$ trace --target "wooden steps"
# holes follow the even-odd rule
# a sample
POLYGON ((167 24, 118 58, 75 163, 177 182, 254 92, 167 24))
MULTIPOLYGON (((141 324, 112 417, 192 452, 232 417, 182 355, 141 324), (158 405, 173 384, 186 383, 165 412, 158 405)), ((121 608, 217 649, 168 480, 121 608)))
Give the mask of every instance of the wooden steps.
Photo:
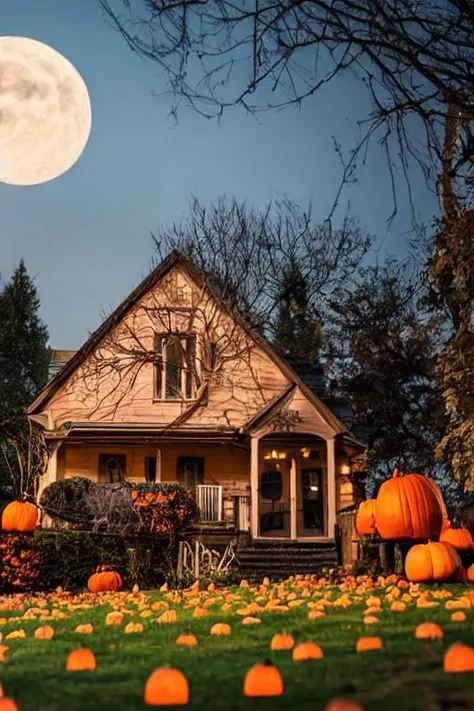
POLYGON ((324 568, 332 568, 338 565, 338 555, 335 540, 329 540, 313 542, 285 541, 266 541, 258 540, 237 548, 236 555, 239 572, 242 578, 257 580, 267 576, 271 579, 283 579, 292 575, 303 574, 317 574, 324 568))

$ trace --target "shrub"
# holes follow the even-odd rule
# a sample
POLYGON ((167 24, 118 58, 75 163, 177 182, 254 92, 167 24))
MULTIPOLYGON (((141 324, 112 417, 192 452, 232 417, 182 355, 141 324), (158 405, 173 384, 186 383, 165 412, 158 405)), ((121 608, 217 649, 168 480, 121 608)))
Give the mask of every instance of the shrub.
POLYGON ((131 494, 132 500, 140 521, 140 528, 149 533, 158 533, 167 535, 173 545, 179 532, 183 531, 198 520, 198 508, 192 492, 181 485, 172 483, 161 483, 157 484, 138 484, 133 487, 131 494))
POLYGON ((126 587, 131 587, 136 583, 142 588, 151 588, 156 587, 172 576, 172 571, 176 564, 175 549, 168 550, 168 540, 155 536, 126 538, 120 535, 94 534, 89 531, 72 531, 60 532, 49 530, 38 530, 34 535, 34 540, 39 556, 39 572, 38 585, 47 590, 52 590, 59 586, 71 590, 77 590, 85 587, 88 578, 99 565, 112 565, 121 575, 126 587))
POLYGON ((0 577, 0 589, 1 593, 24 592, 31 592, 36 586, 40 576, 39 557, 32 534, 23 533, 1 533, 0 538, 0 558, 1 562, 0 577))
POLYGON ((46 514, 50 516, 53 521, 57 520, 80 526, 85 529, 91 525, 91 514, 86 503, 86 499, 93 489, 95 489, 99 486, 89 479, 84 477, 75 477, 54 482, 45 488, 43 492, 39 503, 46 514))

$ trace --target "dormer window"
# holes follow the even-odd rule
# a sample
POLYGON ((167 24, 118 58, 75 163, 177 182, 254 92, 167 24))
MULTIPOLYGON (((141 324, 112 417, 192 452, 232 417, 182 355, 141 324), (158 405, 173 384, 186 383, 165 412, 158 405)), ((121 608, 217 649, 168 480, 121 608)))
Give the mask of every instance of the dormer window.
POLYGON ((198 370, 195 334, 169 334, 156 336, 157 365, 155 367, 155 398, 162 400, 190 400, 195 399, 197 390, 198 370))

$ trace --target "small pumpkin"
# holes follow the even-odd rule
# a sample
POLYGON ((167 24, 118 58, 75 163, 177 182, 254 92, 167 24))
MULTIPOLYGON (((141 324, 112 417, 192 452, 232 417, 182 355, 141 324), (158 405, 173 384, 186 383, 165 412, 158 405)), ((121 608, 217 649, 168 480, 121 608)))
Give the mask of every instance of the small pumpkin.
POLYGON ((356 702, 346 699, 333 699, 328 705, 324 711, 364 711, 364 709, 356 702))
POLYGON ((175 642, 176 644, 186 646, 194 646, 198 645, 198 641, 194 634, 182 634, 180 635, 179 635, 175 642))
POLYGON ((109 570, 105 570, 100 566, 95 573, 89 577, 87 585, 89 592, 93 593, 106 592, 117 592, 122 586, 122 580, 120 575, 115 571, 109 570))
POLYGON ((441 639, 444 637, 443 632, 441 628, 437 623, 429 622, 425 622, 418 625, 415 630, 415 637, 418 639, 431 639, 429 640, 441 639))
POLYGON ((270 644, 270 649, 274 651, 289 650, 293 648, 295 644, 295 641, 292 635, 288 633, 276 633, 273 637, 270 644))
POLYGON ((189 701, 189 685, 185 676, 180 670, 173 668, 158 668, 153 671, 146 682, 144 692, 144 703, 148 705, 158 705, 162 706, 179 705, 186 705, 189 701))
POLYGON ((405 571, 407 579, 413 582, 437 582, 449 580, 454 577, 459 569, 462 565, 459 555, 453 546, 447 543, 439 542, 430 542, 426 544, 419 544, 412 547, 407 554, 405 562, 405 571))
POLYGON ((451 620, 454 622, 463 622, 466 620, 466 616, 464 612, 460 610, 455 612, 451 614, 451 620))
POLYGON ((383 649, 383 643, 380 637, 374 636, 376 637, 361 637, 357 640, 356 647, 356 652, 363 652, 370 651, 379 650, 383 649))
POLYGON ((54 635, 54 628, 48 625, 38 627, 35 631, 34 636, 35 639, 46 640, 52 639, 54 635))
POLYGON ((359 536, 370 535, 374 534, 376 530, 375 507, 376 503, 376 499, 370 499, 365 501, 364 501, 359 505, 356 516, 355 525, 356 530, 359 536))
POLYGON ((376 499, 375 516, 377 529, 382 537, 386 539, 413 538, 425 538, 438 537, 442 528, 443 516, 439 499, 427 477, 414 473, 399 476, 399 468, 395 468, 391 479, 384 482, 381 486, 376 499))
POLYGON ((38 509, 35 504, 25 501, 13 501, 8 504, 3 511, 2 518, 2 529, 5 531, 31 532, 35 530, 37 525, 38 509))
POLYGON ((443 667, 445 672, 453 673, 474 672, 474 649, 462 643, 458 642, 451 645, 445 653, 443 667))
POLYGON ((214 636, 226 636, 231 634, 231 628, 229 624, 225 623, 216 623, 211 627, 210 634, 214 636))
POLYGON ((87 648, 80 648, 71 652, 68 657, 66 663, 66 671, 91 671, 96 669, 96 661, 93 651, 87 648))
POLYGON ((474 543, 470 531, 466 528, 454 528, 450 526, 441 531, 439 540, 453 545, 455 549, 463 551, 472 549, 474 547, 474 543))
POLYGON ((468 581, 470 582, 474 582, 474 564, 472 564, 467 568, 466 572, 466 576, 468 581))
POLYGON ((279 671, 268 659, 262 664, 257 664, 249 669, 245 675, 243 691, 244 696, 257 698, 260 697, 268 697, 279 696, 283 694, 283 681, 279 671))
POLYGON ((308 642, 304 643, 301 643, 294 647, 292 655, 293 661, 305 661, 315 659, 322 659, 324 655, 322 648, 318 645, 312 642, 308 642))
POLYGON ((351 700, 345 699, 333 699, 328 705, 324 711, 365 711, 358 703, 351 700))

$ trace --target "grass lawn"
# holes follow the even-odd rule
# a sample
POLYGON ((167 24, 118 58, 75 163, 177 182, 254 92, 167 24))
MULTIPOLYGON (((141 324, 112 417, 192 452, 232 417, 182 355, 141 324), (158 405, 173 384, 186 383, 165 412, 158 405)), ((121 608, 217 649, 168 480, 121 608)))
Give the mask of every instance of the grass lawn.
MULTIPOLYGON (((461 641, 474 646, 474 610, 465 609, 466 622, 451 622, 452 610, 445 609, 446 599, 435 597, 441 590, 448 590, 456 598, 474 590, 474 586, 433 586, 429 599, 440 603, 436 608, 417 607, 417 589, 404 612, 391 612, 390 588, 386 586, 366 591, 349 590, 350 607, 332 606, 343 593, 339 587, 328 588, 286 582, 284 587, 270 586, 267 591, 233 588, 224 590, 224 595, 235 594, 224 613, 221 608, 225 601, 221 590, 190 595, 182 602, 164 592, 153 592, 136 599, 128 593, 78 596, 69 601, 60 595, 44 596, 41 603, 46 611, 63 610, 69 618, 55 620, 19 619, 27 609, 38 605, 38 599, 24 599, 20 610, 8 610, 8 598, 0 599, 0 616, 8 620, 1 628, 8 651, 0 673, 5 695, 15 698, 20 711, 133 711, 149 708, 142 703, 145 680, 155 668, 164 665, 176 666, 187 675, 191 689, 190 709, 276 711, 280 709, 323 711, 331 697, 342 696, 357 700, 366 711, 463 711, 474 708, 474 673, 450 674, 443 673, 443 656, 450 643, 461 641), (283 696, 271 699, 246 699, 241 692, 246 669, 266 658, 271 659, 278 667, 284 679, 285 689, 283 696), (291 651, 270 652, 270 640, 275 632, 290 631, 297 641, 314 641, 322 647, 325 659, 308 662, 293 662, 291 651), (237 610, 252 602, 263 606, 272 593, 280 599, 285 595, 301 602, 286 612, 256 612, 251 615, 261 618, 261 624, 244 626, 237 610), (65 671, 66 656, 80 644, 90 647, 96 653, 97 671, 69 673, 65 671), (438 621, 444 632, 444 639, 438 642, 417 640, 414 636, 415 625, 423 621, 438 621), (158 625, 155 620, 163 611, 152 610, 152 616, 139 616, 160 599, 177 612, 177 623, 158 625), (366 625, 362 621, 368 595, 381 596, 383 603, 378 624, 366 625), (384 651, 356 653, 355 644, 358 637, 380 635, 384 643, 384 651), (105 618, 112 605, 130 610, 121 626, 105 626, 105 618), (308 603, 317 604, 329 592, 326 616, 308 620, 308 603), (226 621, 233 627, 231 636, 210 637, 209 629, 217 621, 226 621), (198 647, 180 647, 174 643, 178 635, 190 631, 200 639, 198 647), (34 640, 34 630, 45 623, 55 628, 53 640, 34 640), (192 618, 195 603, 204 606, 209 598, 216 601, 208 607, 209 616, 192 618), (131 620, 144 624, 143 634, 124 634, 124 627, 131 620), (75 633, 76 625, 91 622, 95 628, 91 636, 75 633), (25 629, 26 638, 6 640, 8 632, 25 629)), ((398 595, 411 593, 403 588, 398 595)))

